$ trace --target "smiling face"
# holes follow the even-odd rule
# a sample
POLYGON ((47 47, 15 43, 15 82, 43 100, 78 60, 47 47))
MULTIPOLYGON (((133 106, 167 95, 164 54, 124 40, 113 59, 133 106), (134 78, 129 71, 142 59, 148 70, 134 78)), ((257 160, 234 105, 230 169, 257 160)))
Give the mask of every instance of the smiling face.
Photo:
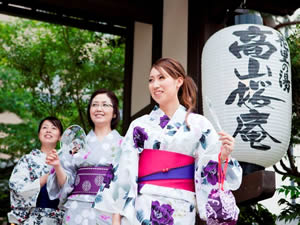
POLYGON ((102 93, 104 94, 99 94, 94 97, 91 103, 90 112, 90 117, 93 122, 95 126, 95 127, 100 126, 107 126, 111 127, 111 121, 114 115, 113 110, 113 105, 110 98, 106 94, 102 93))
POLYGON ((180 77, 176 79, 175 79, 168 74, 163 68, 161 68, 161 72, 155 68, 153 67, 150 73, 149 78, 149 90, 152 97, 160 106, 168 104, 174 102, 178 100, 178 91, 184 80, 180 77))
POLYGON ((43 145, 47 145, 51 144, 52 145, 56 145, 56 143, 60 140, 61 134, 59 128, 54 125, 51 121, 47 120, 45 120, 42 124, 39 131, 39 139, 42 144, 43 145))

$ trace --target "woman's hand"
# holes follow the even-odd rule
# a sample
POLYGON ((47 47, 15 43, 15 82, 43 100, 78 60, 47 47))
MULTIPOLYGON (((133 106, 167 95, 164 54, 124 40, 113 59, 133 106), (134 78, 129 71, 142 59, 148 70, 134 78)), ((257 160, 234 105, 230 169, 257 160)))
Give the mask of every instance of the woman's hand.
POLYGON ((56 178, 57 176, 59 186, 62 187, 65 183, 67 179, 67 176, 63 168, 60 163, 59 157, 55 149, 54 149, 50 151, 51 152, 47 154, 46 159, 46 163, 54 168, 56 173, 56 178))
POLYGON ((121 218, 120 214, 113 214, 112 217, 112 225, 121 225, 121 218))
POLYGON ((46 159, 46 163, 51 166, 55 169, 56 175, 58 182, 59 186, 62 187, 65 183, 67 179, 67 176, 63 168, 60 163, 58 155, 55 149, 52 149, 47 155, 46 159))
POLYGON ((218 133, 220 136, 219 140, 222 142, 221 153, 221 160, 224 161, 229 157, 232 152, 234 148, 234 144, 235 142, 234 138, 230 135, 222 131, 218 133))
POLYGON ((51 152, 47 154, 46 159, 46 163, 51 166, 55 167, 59 167, 60 166, 60 162, 59 157, 55 149, 53 149, 50 151, 51 152))

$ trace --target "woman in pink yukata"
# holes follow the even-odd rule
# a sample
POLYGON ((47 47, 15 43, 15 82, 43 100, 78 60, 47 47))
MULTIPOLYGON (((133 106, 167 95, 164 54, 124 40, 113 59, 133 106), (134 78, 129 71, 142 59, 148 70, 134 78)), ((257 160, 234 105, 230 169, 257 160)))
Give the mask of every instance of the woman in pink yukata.
POLYGON ((149 77, 149 90, 152 97, 158 105, 150 113, 137 119, 132 122, 121 145, 122 151, 117 172, 117 181, 113 183, 110 189, 98 193, 95 199, 95 208, 106 212, 113 213, 113 225, 154 225, 194 225, 197 210, 202 218, 206 220, 206 205, 211 188, 218 187, 217 179, 218 163, 219 152, 222 161, 229 159, 226 179, 224 185, 224 190, 235 190, 241 185, 242 171, 238 162, 230 156, 234 148, 234 141, 233 137, 224 132, 217 133, 210 122, 203 116, 192 112, 196 104, 197 88, 191 77, 187 76, 181 64, 172 58, 162 58, 153 65, 149 77))
MULTIPOLYGON (((120 146, 122 138, 115 129, 120 118, 118 107, 118 100, 114 93, 105 89, 101 89, 94 92, 90 99, 87 112, 89 124, 93 128, 85 138, 86 143, 83 148, 78 151, 73 149, 62 149, 62 154, 58 156, 55 152, 47 157, 47 163, 53 166, 55 170, 49 175, 48 182, 48 189, 50 197, 55 198, 59 197, 63 203, 60 207, 65 209, 65 214, 63 224, 74 225, 78 224, 89 225, 112 225, 112 214, 93 209, 92 206, 94 202, 96 194, 99 190, 109 189, 111 185, 115 180, 115 161, 119 159, 120 153, 120 146)), ((73 143, 75 148, 82 141, 76 139, 73 143)))

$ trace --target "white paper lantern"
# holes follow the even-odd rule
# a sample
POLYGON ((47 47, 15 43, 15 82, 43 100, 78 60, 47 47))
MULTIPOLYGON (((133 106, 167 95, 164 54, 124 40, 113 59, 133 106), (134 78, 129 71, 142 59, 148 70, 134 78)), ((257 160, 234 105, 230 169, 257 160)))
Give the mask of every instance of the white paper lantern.
POLYGON ((223 130, 235 137, 236 142, 233 156, 240 161, 256 164, 264 167, 268 167, 279 161, 283 156, 288 148, 291 130, 291 75, 289 49, 287 43, 282 35, 272 28, 255 24, 242 24, 225 28, 212 35, 206 43, 203 50, 202 57, 202 86, 203 106, 204 114, 213 124, 216 128, 216 123, 208 106, 205 102, 207 96, 211 103, 223 130))

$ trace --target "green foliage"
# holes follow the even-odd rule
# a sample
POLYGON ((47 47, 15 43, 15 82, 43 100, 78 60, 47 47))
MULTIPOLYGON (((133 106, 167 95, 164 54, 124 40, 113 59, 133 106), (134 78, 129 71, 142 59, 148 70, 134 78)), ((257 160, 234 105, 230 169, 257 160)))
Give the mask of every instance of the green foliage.
POLYGON ((284 186, 280 186, 282 187, 278 189, 279 193, 284 193, 286 197, 289 197, 291 199, 296 199, 299 195, 300 197, 300 187, 296 186, 290 186, 282 185, 284 186))
POLYGON ((294 144, 300 144, 300 91, 299 93, 300 87, 300 25, 297 25, 295 30, 294 33, 289 36, 287 40, 289 45, 290 51, 291 62, 292 74, 292 93, 293 107, 292 109, 293 113, 292 122, 291 139, 291 143, 294 144))
POLYGON ((1 223, 1 217, 5 218, 4 220, 6 220, 6 217, 5 219, 8 209, 10 208, 9 193, 8 183, 8 179, 10 175, 14 165, 12 162, 8 162, 3 160, 0 160, 1 169, 0 184, 0 201, 1 205, 0 212, 0 225, 1 223))
POLYGON ((300 198, 300 187, 299 185, 300 181, 300 177, 290 176, 291 175, 288 176, 284 176, 282 180, 284 180, 288 178, 295 183, 293 184, 295 185, 288 186, 284 185, 280 187, 277 191, 280 193, 284 193, 285 197, 286 198, 281 198, 278 202, 279 205, 284 206, 284 207, 281 211, 280 215, 278 217, 279 220, 284 220, 285 222, 289 222, 294 220, 298 220, 300 224, 300 204, 295 201, 300 198))
POLYGON ((279 216, 278 217, 279 220, 283 220, 286 222, 290 222, 296 220, 300 221, 300 217, 299 213, 300 211, 300 204, 295 203, 291 203, 291 202, 283 198, 278 201, 279 206, 280 205, 285 205, 285 206, 282 210, 279 216))
POLYGON ((276 225, 276 215, 273 214, 268 211, 262 204, 258 203, 256 204, 251 204, 240 206, 240 213, 237 225, 262 225, 260 224, 267 225, 276 225))
POLYGON ((25 122, 15 125, 0 124, 0 130, 9 136, 0 139, 0 151, 18 157, 38 146, 37 131, 38 122, 47 115, 54 115, 61 119, 65 127, 74 124, 80 124, 86 131, 90 129, 87 122, 86 114, 87 102, 91 93, 96 89, 105 88, 115 91, 121 101, 122 94, 124 63, 124 43, 120 37, 94 32, 34 21, 19 19, 12 23, 0 23, 0 78, 1 82, 0 99, 0 112, 6 111, 13 112, 25 122))

